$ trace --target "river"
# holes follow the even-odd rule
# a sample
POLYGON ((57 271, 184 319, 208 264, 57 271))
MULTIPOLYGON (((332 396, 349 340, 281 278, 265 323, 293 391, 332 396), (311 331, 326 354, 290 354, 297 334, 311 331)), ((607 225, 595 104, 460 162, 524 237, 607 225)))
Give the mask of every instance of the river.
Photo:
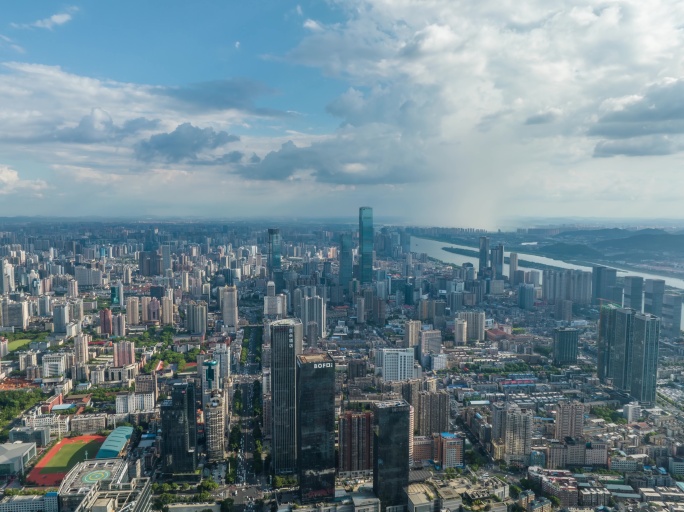
MULTIPOLYGON (((443 247, 451 247, 463 250, 479 251, 477 247, 471 247, 432 240, 411 236, 411 251, 417 253, 424 253, 432 258, 460 266, 464 263, 472 263, 477 270, 478 264, 478 258, 444 251, 443 247)), ((591 272, 592 268, 574 263, 526 253, 517 252, 519 260, 525 260, 536 263, 567 269, 577 269, 591 272)), ((666 276, 622 269, 611 265, 612 268, 616 268, 619 276, 639 276, 645 279, 663 279, 667 286, 684 291, 684 280, 666 276)), ((519 270, 537 270, 541 273, 539 269, 532 269, 519 265, 519 270)), ((509 275, 508 264, 504 264, 504 274, 509 275)), ((509 256, 511 252, 505 251, 505 257, 509 256)))

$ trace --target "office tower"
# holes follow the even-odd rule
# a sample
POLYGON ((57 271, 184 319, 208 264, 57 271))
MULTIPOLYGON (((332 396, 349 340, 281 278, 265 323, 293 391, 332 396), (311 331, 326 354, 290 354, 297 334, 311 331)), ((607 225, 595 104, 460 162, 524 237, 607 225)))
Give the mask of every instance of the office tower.
POLYGON ((214 359, 209 360, 203 360, 198 366, 198 370, 201 370, 202 400, 203 405, 207 404, 211 396, 212 391, 219 389, 220 385, 220 371, 219 362, 214 359))
POLYGON ((482 311, 461 311, 456 318, 467 321, 467 337, 469 341, 483 341, 485 334, 485 313, 482 311))
POLYGON ((662 317, 662 311, 665 289, 665 281, 658 279, 645 279, 644 308, 644 313, 654 315, 658 317, 662 317))
POLYGON ((216 389, 211 391, 209 398, 204 408, 206 447, 207 459, 211 462, 224 460, 226 455, 225 448, 225 420, 226 416, 224 395, 222 390, 216 389))
POLYGON ((300 498, 302 504, 333 499, 335 488, 335 366, 333 358, 328 353, 297 356, 297 439, 300 498))
POLYGON ((441 353, 442 343, 442 334, 440 330, 422 330, 420 333, 420 353, 423 355, 433 353, 437 354, 441 353))
POLYGON ((369 475, 373 469, 373 412, 354 413, 346 412, 339 417, 339 464, 338 469, 341 476, 357 477, 369 475))
POLYGON ((78 297, 79 293, 78 288, 78 283, 75 279, 70 279, 67 284, 67 297, 71 298, 75 298, 78 297))
POLYGON ((633 331, 632 360, 629 373, 630 379, 630 394, 643 405, 647 407, 653 407, 656 403, 656 386, 658 362, 660 327, 660 319, 653 314, 637 314, 634 316, 633 331))
POLYGON ((503 278, 504 256, 504 245, 500 243, 495 247, 491 249, 491 255, 490 259, 493 272, 493 277, 498 278, 503 278))
POLYGON ((238 326, 238 294, 236 286, 227 286, 223 289, 222 306, 222 313, 224 325, 229 331, 235 331, 238 326))
POLYGON ((359 257, 360 279, 361 284, 370 284, 372 281, 373 267, 373 244, 374 240, 373 211, 371 207, 361 207, 359 210, 359 257))
POLYGON ((113 331, 112 320, 112 311, 108 308, 102 309, 99 314, 101 330, 101 334, 106 334, 111 335, 113 331))
POLYGON ((406 348, 410 348, 415 346, 419 344, 420 338, 420 334, 422 323, 418 320, 406 320, 404 327, 404 341, 403 346, 406 348))
POLYGON ((195 397, 195 387, 193 382, 175 383, 171 390, 170 399, 163 401, 160 406, 162 435, 161 453, 162 472, 167 473, 194 473, 197 466, 197 442, 196 438, 197 428, 197 412, 195 397))
POLYGON ((172 268, 171 253, 171 248, 169 244, 164 244, 161 246, 162 258, 162 272, 172 268))
POLYGON ((161 301, 161 323, 164 325, 173 325, 174 321, 174 306, 172 297, 164 296, 161 301))
POLYGON ((412 437, 410 422, 410 406, 404 399, 394 401, 381 401, 374 404, 374 424, 373 489, 374 493, 381 501, 380 512, 386 512, 388 508, 406 506, 407 500, 404 488, 408 485, 409 471, 409 442, 412 437))
POLYGON ((130 325, 140 325, 139 301, 138 297, 128 297, 126 300, 126 307, 127 323, 130 325))
POLYGON ((663 308, 661 322, 661 331, 664 336, 671 338, 679 338, 681 334, 682 297, 680 294, 665 294, 663 300, 663 308))
POLYGON ((281 269, 281 258, 282 244, 280 232, 279 228, 268 228, 268 258, 267 262, 268 268, 268 275, 271 276, 275 270, 281 269))
POLYGON ((126 332, 126 315, 122 314, 117 314, 112 316, 112 335, 116 337, 121 337, 125 336, 126 332))
POLYGON ((633 309, 637 312, 641 312, 643 303, 643 294, 644 280, 642 277, 632 276, 628 276, 624 278, 624 294, 623 303, 624 307, 633 309))
POLYGON ((56 377, 65 375, 66 369, 66 355, 63 353, 53 353, 44 355, 42 359, 43 373, 44 378, 56 377))
POLYGON ((612 302, 611 292, 610 288, 616 285, 617 273, 616 269, 598 265, 592 268, 592 299, 595 304, 599 304, 603 301, 612 302))
POLYGON ((363 296, 356 297, 356 311, 357 317, 356 322, 363 325, 366 321, 365 300, 363 296))
POLYGON ((53 318, 54 332, 63 334, 67 332, 67 326, 70 320, 69 317, 69 309, 70 309, 68 304, 56 304, 53 308, 53 318))
POLYGON ((490 241, 489 237, 482 236, 479 240, 479 257, 478 274, 482 275, 486 269, 490 266, 490 241))
POLYGON ((492 433, 491 437, 493 441, 500 441, 505 439, 506 409, 506 403, 502 402, 495 402, 490 405, 491 411, 491 417, 492 433))
POLYGON ((458 318, 454 320, 454 340, 456 345, 465 345, 467 341, 467 322, 466 320, 458 318))
POLYGON ((340 236, 339 270, 339 284, 345 293, 349 294, 349 288, 353 272, 353 256, 352 235, 349 233, 342 233, 340 236))
POLYGON ((118 367, 124 366, 135 363, 135 343, 131 341, 124 340, 114 344, 114 366, 118 367))
POLYGON ((633 309, 621 308, 614 305, 607 304, 601 307, 599 323, 598 352, 598 376, 605 383, 609 378, 615 388, 627 391, 631 390, 630 377, 632 362, 633 329, 634 317, 636 313, 633 309))
POLYGON ((303 326, 300 320, 296 319, 275 320, 270 326, 271 351, 272 440, 271 447, 273 469, 276 474, 290 474, 295 473, 297 467, 296 382, 296 356, 302 353, 303 326))
POLYGON ((384 348, 376 351, 376 368, 381 369, 383 380, 387 382, 397 381, 401 381, 413 378, 415 352, 413 348, 393 349, 395 348, 384 348))
POLYGON ((536 293, 534 285, 522 283, 518 285, 518 308, 525 310, 534 310, 535 299, 536 293))
POLYGON ((556 406, 555 439, 562 441, 567 437, 576 438, 582 436, 584 423, 584 406, 581 402, 575 401, 561 401, 556 406))
POLYGON ((434 462, 439 465, 442 469, 453 468, 464 468, 465 442, 464 438, 456 434, 446 432, 442 432, 433 436, 433 442, 434 462))
POLYGON ((119 308, 123 307, 124 303, 124 287, 120 280, 119 282, 114 285, 110 286, 110 302, 112 308, 119 308))
POLYGON ((505 459, 507 463, 518 462, 524 464, 528 464, 531 451, 531 442, 534 416, 531 410, 522 409, 516 404, 508 404, 505 423, 505 459))
POLYGON ((221 381, 225 384, 230 376, 230 368, 231 362, 230 351, 230 347, 228 343, 220 342, 216 344, 214 351, 214 357, 219 363, 219 370, 221 381))
POLYGON ((420 392, 418 398, 420 415, 417 414, 419 435, 424 436, 432 435, 434 433, 446 432, 449 430, 450 398, 448 394, 444 391, 436 392, 420 392))
POLYGON ((557 366, 576 364, 577 362, 579 335, 579 329, 563 328, 556 328, 553 332, 553 339, 554 343, 553 350, 553 364, 557 366))
POLYGON ((509 281, 512 287, 516 286, 518 284, 515 277, 518 270, 518 253, 511 252, 509 256, 509 281))

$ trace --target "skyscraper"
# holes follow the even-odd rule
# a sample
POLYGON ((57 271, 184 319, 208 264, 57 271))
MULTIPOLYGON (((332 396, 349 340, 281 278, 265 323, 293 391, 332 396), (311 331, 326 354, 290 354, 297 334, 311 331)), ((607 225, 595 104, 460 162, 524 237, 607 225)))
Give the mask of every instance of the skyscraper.
POLYGON ((556 328, 553 332, 553 338, 554 342, 553 349, 553 364, 559 366, 572 364, 576 364, 577 360, 579 337, 579 330, 569 328, 565 329, 561 328, 556 328))
POLYGON ((603 305, 600 312, 598 348, 598 376, 604 382, 608 379, 612 379, 613 386, 619 389, 629 391, 631 387, 629 376, 631 371, 632 357, 634 310, 625 308, 620 308, 614 305, 603 305))
POLYGON ((114 366, 118 367, 124 366, 135 363, 135 343, 131 341, 124 340, 114 344, 114 366))
POLYGON ((108 308, 104 308, 106 309, 101 310, 99 314, 100 320, 100 328, 102 334, 112 334, 113 329, 112 320, 112 311, 108 308))
POLYGON ((296 403, 297 396, 296 383, 296 356, 302 352, 303 327, 301 321, 297 319, 277 320, 270 325, 271 337, 271 357, 272 439, 271 443, 273 468, 276 474, 293 474, 297 468, 297 426, 296 403))
POLYGON ((518 269, 518 253, 511 252, 509 256, 509 281, 512 287, 518 284, 515 278, 516 273, 518 269))
POLYGON ((660 319, 654 315, 648 314, 637 314, 634 316, 633 333, 632 362, 630 366, 630 394, 642 405, 649 407, 654 406, 656 402, 656 385, 658 361, 660 326, 660 319))
POLYGON ((139 301, 138 297, 128 297, 126 300, 126 307, 127 323, 130 325, 139 325, 140 321, 139 305, 139 301))
POLYGON ((661 328, 663 335, 672 338, 679 338, 681 334, 682 297, 680 294, 665 294, 663 301, 663 307, 661 323, 661 328))
POLYGON ((611 292, 616 283, 617 273, 616 269, 598 265, 592 268, 592 299, 595 304, 600 304, 601 300, 612 302, 613 298, 611 292))
POLYGON ((373 269, 373 245, 374 239, 373 216, 373 211, 371 207, 361 207, 359 210, 359 232, 360 278, 361 284, 368 284, 372 283, 373 269))
POLYGON ((74 338, 74 342, 75 362, 78 364, 86 364, 89 360, 89 350, 88 346, 90 339, 90 335, 81 333, 80 333, 74 338))
POLYGON ((318 295, 313 297, 303 297, 301 303, 301 318, 304 328, 307 329, 307 340, 310 345, 315 343, 318 339, 326 337, 327 333, 326 328, 326 308, 325 301, 318 295), (313 323, 317 324, 314 327, 313 332, 309 333, 309 326, 313 323), (314 340, 313 338, 312 334, 316 336, 314 340))
POLYGON ((195 471, 197 464, 197 456, 196 449, 197 445, 196 436, 197 426, 196 419, 195 385, 191 382, 176 383, 172 388, 170 399, 163 401, 160 406, 162 434, 161 453, 162 470, 166 473, 190 473, 195 471))
POLYGON ((342 233, 340 236, 339 270, 339 284, 345 293, 349 293, 349 288, 353 273, 353 256, 352 237, 350 233, 342 233))
POLYGON ((206 448, 207 458, 210 462, 224 460, 226 455, 225 448, 225 402, 222 390, 216 389, 211 392, 204 409, 206 448))
POLYGON ((436 433, 445 432, 449 430, 450 407, 450 397, 445 391, 429 392, 420 392, 418 399, 419 403, 418 409, 420 413, 417 419, 419 435, 426 436, 436 433))
POLYGON ((223 289, 222 306, 222 313, 224 326, 230 330, 235 330, 238 325, 238 294, 236 286, 227 286, 223 289))
POLYGON ((418 320, 407 320, 404 325, 404 340, 403 347, 408 348, 414 347, 418 345, 420 341, 420 333, 422 325, 422 322, 418 320))
POLYGON ((624 307, 633 309, 637 312, 641 312, 643 304, 643 292, 644 280, 642 277, 632 276, 628 276, 624 278, 624 307))
POLYGON ((409 483, 409 438, 413 436, 410 427, 410 405, 404 400, 375 402, 374 407, 374 428, 373 491, 381 502, 380 512, 386 512, 388 507, 405 506, 407 502, 407 498, 404 489, 409 483))
POLYGON ((483 274, 485 270, 490 266, 490 237, 481 236, 479 240, 479 260, 478 273, 483 274))
POLYGON ((267 263, 268 267, 268 275, 272 276, 273 271, 281 269, 281 258, 282 244, 280 232, 279 228, 268 228, 268 259, 267 263))
POLYGON ((644 313, 652 314, 658 317, 662 317, 662 312, 665 289, 665 281, 660 279, 646 279, 645 282, 644 305, 644 313))
POLYGON ((500 279, 503 277, 504 257, 504 245, 500 243, 495 247, 491 249, 491 266, 493 270, 493 277, 500 279))
POLYGON ((524 464, 528 464, 531 451, 531 443, 533 423, 534 416, 531 410, 522 409, 516 404, 508 404, 506 413, 505 432, 505 459, 507 463, 514 462, 518 462, 524 464))
POLYGON ((335 366, 334 361, 328 353, 297 356, 297 439, 300 498, 302 503, 309 503, 334 498, 335 484, 335 366))

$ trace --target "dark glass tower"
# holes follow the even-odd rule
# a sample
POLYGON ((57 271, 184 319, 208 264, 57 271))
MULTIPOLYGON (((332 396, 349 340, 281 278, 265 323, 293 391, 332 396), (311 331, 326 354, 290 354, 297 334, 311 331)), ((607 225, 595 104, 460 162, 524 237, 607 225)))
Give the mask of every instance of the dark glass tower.
POLYGON ((663 307, 663 303, 665 291, 665 281, 658 279, 646 279, 645 282, 644 305, 644 313, 652 314, 658 317, 662 317, 663 307))
POLYGON ((297 394, 296 389, 296 356, 302 353, 303 326, 300 320, 296 319, 277 320, 271 324, 271 374, 272 418, 272 461, 275 474, 292 474, 296 472, 297 466, 297 428, 296 405, 297 394))
POLYGON ((491 249, 491 265, 495 278, 499 279, 503 279, 504 257, 504 244, 498 244, 497 246, 491 249))
POLYGON ((190 473, 195 471, 197 465, 196 442, 197 422, 196 424, 197 410, 194 383, 189 382, 175 384, 172 389, 170 399, 163 401, 160 405, 162 434, 161 454, 163 473, 190 473))
POLYGON ((642 311, 644 279, 642 277, 632 276, 628 276, 624 278, 624 307, 634 309, 637 313, 642 311))
POLYGON ((601 300, 611 302, 613 301, 612 288, 616 285, 617 273, 616 269, 610 268, 603 266, 594 266, 592 269, 592 299, 595 304, 600 304, 601 300))
POLYGON ((409 449, 410 423, 410 405, 404 400, 376 402, 374 406, 374 431, 373 490, 375 494, 381 501, 381 512, 385 512, 388 507, 403 506, 407 505, 407 497, 404 490, 409 481, 409 449))
POLYGON ((479 260, 478 273, 483 276, 485 271, 490 265, 490 241, 489 237, 483 237, 485 236, 479 238, 479 260))
POLYGON ((269 276, 276 270, 281 269, 281 249, 282 251, 280 230, 277 228, 269 228, 268 231, 268 261, 267 261, 269 276))
POLYGON ((654 406, 656 402, 656 388, 660 327, 660 319, 654 315, 646 314, 636 314, 634 318, 633 331, 632 363, 630 367, 631 385, 630 394, 643 405, 654 406))
POLYGON ((328 353, 297 356, 297 434, 298 462, 300 497, 302 503, 311 503, 334 498, 335 486, 335 368, 334 361, 328 353))
POLYGON ((360 265, 360 280, 362 284, 370 284, 372 281, 373 265, 373 243, 374 239, 373 216, 373 211, 371 207, 361 207, 359 210, 359 243, 360 265))
POLYGON ((553 348, 553 364, 558 366, 576 364, 577 362, 577 358, 579 338, 579 331, 576 329, 566 329, 556 328, 553 332, 554 345, 553 348))
POLYGON ((631 309, 621 308, 614 305, 604 305, 601 309, 599 325, 598 356, 598 375, 601 380, 612 379, 613 386, 618 389, 629 391, 631 387, 629 375, 631 371, 633 335, 633 327, 635 311, 631 309))
POLYGON ((352 238, 350 233, 341 233, 340 238, 339 274, 339 284, 346 294, 349 292, 349 288, 353 272, 353 255, 352 238))

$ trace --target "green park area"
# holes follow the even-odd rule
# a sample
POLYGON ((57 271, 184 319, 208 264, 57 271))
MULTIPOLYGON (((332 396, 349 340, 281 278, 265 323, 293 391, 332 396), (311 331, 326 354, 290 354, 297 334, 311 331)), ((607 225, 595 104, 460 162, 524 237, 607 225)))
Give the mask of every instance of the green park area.
POLYGON ((40 472, 41 474, 60 473, 66 473, 78 463, 86 460, 86 453, 88 458, 94 458, 103 443, 103 438, 93 439, 89 436, 84 439, 69 440, 68 444, 63 442, 50 452, 44 461, 40 472))
POLYGON ((23 338, 25 339, 18 339, 11 341, 9 341, 8 346, 9 351, 12 352, 20 349, 26 346, 31 343, 32 339, 23 338))

